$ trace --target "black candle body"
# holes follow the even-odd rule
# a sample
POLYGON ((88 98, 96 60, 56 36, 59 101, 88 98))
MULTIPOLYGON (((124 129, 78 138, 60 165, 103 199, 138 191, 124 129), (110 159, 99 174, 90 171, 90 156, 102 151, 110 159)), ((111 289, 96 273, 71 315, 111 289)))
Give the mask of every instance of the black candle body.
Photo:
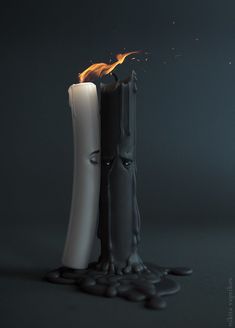
POLYGON ((106 270, 117 272, 121 270, 125 272, 136 271, 140 271, 145 268, 137 252, 137 247, 139 240, 140 224, 140 220, 136 194, 136 93, 137 89, 136 84, 136 75, 133 71, 131 77, 123 81, 119 81, 110 85, 101 84, 101 179, 100 202, 100 209, 98 235, 101 241, 101 255, 99 261, 99 266, 106 270))

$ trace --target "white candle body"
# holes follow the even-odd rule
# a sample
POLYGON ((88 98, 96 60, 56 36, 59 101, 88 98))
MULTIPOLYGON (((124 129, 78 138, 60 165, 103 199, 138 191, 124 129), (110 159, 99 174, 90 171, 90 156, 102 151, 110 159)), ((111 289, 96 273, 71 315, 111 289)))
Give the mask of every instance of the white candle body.
POLYGON ((72 113, 74 144, 74 163, 73 186, 72 198, 69 224, 62 261, 64 266, 76 269, 86 268, 88 264, 98 218, 99 195, 100 187, 100 118, 96 85, 92 83, 80 83, 72 85, 69 89, 69 100, 72 113))

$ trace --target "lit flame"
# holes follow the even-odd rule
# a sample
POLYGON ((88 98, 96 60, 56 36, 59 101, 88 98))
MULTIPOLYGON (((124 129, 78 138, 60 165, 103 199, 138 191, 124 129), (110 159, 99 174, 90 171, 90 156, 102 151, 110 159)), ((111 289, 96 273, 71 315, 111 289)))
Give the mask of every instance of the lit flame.
POLYGON ((122 54, 118 54, 117 53, 116 58, 118 60, 111 64, 101 63, 97 63, 93 64, 81 73, 79 75, 79 81, 82 82, 88 81, 95 77, 101 77, 105 75, 109 74, 115 69, 117 65, 122 64, 127 56, 138 53, 140 51, 133 51, 131 52, 130 52, 122 54))

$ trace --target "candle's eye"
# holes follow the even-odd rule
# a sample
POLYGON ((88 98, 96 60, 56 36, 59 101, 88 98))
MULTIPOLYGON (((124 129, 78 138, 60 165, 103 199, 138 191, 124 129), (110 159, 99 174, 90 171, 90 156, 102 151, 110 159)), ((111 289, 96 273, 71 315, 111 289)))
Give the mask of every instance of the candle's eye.
POLYGON ((128 168, 132 163, 132 160, 130 159, 122 158, 122 162, 124 166, 124 167, 128 168))
POLYGON ((90 162, 93 164, 98 164, 99 162, 99 158, 100 154, 99 150, 92 152, 89 157, 90 162))
POLYGON ((104 158, 103 161, 104 165, 108 168, 110 168, 111 167, 113 162, 113 158, 104 158))

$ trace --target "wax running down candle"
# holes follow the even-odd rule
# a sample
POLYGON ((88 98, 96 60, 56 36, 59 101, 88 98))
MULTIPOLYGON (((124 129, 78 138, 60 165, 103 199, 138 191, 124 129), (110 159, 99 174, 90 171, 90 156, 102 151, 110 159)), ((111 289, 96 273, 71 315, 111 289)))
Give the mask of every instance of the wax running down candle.
POLYGON ((69 89, 69 101, 72 113, 73 130, 74 140, 74 163, 73 186, 72 198, 69 224, 62 261, 63 265, 70 268, 79 269, 86 268, 88 264, 96 227, 97 223, 99 202, 100 178, 100 118, 97 93, 95 84, 88 82, 71 85, 69 89))

